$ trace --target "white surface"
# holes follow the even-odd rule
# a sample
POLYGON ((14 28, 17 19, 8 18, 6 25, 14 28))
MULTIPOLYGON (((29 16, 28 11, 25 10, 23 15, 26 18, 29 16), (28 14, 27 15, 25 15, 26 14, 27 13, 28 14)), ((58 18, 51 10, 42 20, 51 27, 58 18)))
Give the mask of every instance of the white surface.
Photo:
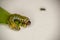
POLYGON ((0 6, 12 13, 18 13, 19 15, 19 13, 26 16, 30 18, 32 23, 28 28, 21 29, 21 30, 16 32, 16 31, 11 30, 8 28, 7 27, 9 26, 5 25, 0 25, 0 40, 58 40, 58 36, 59 38, 58 33, 58 29, 59 31, 58 26, 59 28, 58 21, 59 23, 58 19, 59 21, 59 15, 58 17, 59 13, 59 0, 0 0, 0 6), (42 7, 46 8, 46 11, 40 11, 39 8, 41 8, 42 7))

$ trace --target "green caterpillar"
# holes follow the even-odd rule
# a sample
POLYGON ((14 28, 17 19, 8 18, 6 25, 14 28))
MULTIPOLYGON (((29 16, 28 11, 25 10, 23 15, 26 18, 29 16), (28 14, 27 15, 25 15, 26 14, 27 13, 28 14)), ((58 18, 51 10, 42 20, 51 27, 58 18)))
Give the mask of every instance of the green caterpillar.
POLYGON ((21 29, 20 27, 28 27, 26 26, 31 24, 31 23, 30 19, 27 17, 17 14, 11 14, 5 10, 1 7, 0 8, 0 23, 3 24, 8 24, 9 25, 9 29, 10 28, 13 30, 17 30, 17 31, 21 29))

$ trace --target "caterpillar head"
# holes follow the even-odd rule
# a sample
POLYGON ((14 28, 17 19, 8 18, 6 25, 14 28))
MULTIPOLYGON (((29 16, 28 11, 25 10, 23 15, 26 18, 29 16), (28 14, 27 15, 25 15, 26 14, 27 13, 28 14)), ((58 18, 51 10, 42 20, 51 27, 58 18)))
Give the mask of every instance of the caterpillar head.
POLYGON ((26 26, 31 24, 31 22, 28 17, 23 16, 18 14, 14 14, 10 15, 10 16, 8 20, 8 24, 9 23, 11 29, 16 30, 20 30, 20 27, 28 27, 26 26))

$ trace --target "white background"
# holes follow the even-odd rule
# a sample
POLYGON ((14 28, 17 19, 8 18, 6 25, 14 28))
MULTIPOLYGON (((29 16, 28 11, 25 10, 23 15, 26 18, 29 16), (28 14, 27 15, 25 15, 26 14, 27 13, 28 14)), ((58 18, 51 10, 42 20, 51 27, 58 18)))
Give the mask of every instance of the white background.
POLYGON ((59 0, 0 0, 0 6, 2 7, 12 14, 15 13, 21 14, 25 16, 29 17, 32 23, 31 25, 26 28, 23 28, 19 31, 14 31, 8 28, 10 26, 6 25, 1 25, 0 23, 0 40, 59 40, 59 30, 58 32, 59 28, 59 4, 60 6, 59 2, 60 2, 59 0), (41 6, 42 7, 46 9, 46 11, 40 11, 41 6))

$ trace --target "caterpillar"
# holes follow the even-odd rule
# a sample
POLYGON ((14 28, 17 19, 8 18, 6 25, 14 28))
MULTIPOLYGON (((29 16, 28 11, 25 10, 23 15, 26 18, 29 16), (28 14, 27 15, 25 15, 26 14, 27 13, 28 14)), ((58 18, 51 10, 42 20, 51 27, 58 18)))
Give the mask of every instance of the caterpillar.
POLYGON ((31 22, 30 21, 28 17, 27 19, 27 17, 16 14, 12 14, 12 16, 11 14, 8 20, 8 24, 9 24, 11 29, 18 30, 20 30, 20 26, 23 27, 27 27, 28 24, 29 26, 31 22))

